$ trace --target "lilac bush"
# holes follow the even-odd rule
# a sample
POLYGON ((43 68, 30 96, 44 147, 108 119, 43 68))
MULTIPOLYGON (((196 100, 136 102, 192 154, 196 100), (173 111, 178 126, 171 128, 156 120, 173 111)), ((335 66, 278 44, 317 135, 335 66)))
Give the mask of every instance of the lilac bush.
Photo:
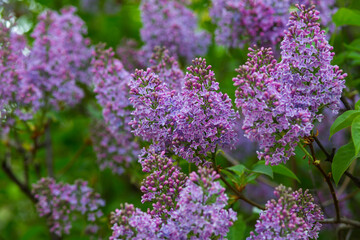
POLYGON ((266 210, 262 211, 255 227, 255 233, 252 231, 247 239, 252 240, 273 239, 296 240, 300 239, 305 240, 318 238, 318 234, 322 225, 318 222, 324 219, 323 214, 319 206, 314 203, 314 199, 310 193, 309 195, 308 190, 303 192, 302 189, 293 192, 291 188, 287 188, 281 185, 275 189, 274 193, 278 200, 273 199, 266 204, 266 210))
POLYGON ((339 108, 341 93, 344 86, 344 80, 346 76, 338 66, 330 65, 333 57, 332 48, 326 40, 324 31, 321 31, 318 21, 319 12, 312 8, 307 9, 303 6, 298 6, 300 12, 292 12, 288 25, 289 29, 285 32, 285 36, 281 44, 281 62, 277 62, 274 58, 271 49, 262 48, 257 50, 250 49, 249 59, 246 64, 242 66, 237 70, 239 74, 233 81, 238 88, 236 92, 236 103, 245 117, 243 127, 245 134, 249 139, 258 141, 263 152, 258 153, 259 159, 264 159, 268 163, 275 165, 288 160, 290 156, 294 155, 294 150, 300 137, 308 136, 313 128, 315 120, 322 121, 322 115, 319 111, 326 106, 336 113, 339 108))
MULTIPOLYGON (((60 183, 56 183, 54 179, 50 178, 43 178, 33 185, 33 192, 37 201, 36 207, 38 212, 41 217, 46 217, 50 226, 50 231, 59 236, 65 234, 69 234, 71 227, 71 222, 73 219, 75 213, 79 213, 82 215, 86 216, 87 221, 92 222, 104 215, 100 209, 106 203, 101 199, 99 194, 94 192, 91 188, 87 186, 87 182, 80 180, 75 181, 74 185, 60 183)), ((93 223, 91 226, 94 227, 93 223)))

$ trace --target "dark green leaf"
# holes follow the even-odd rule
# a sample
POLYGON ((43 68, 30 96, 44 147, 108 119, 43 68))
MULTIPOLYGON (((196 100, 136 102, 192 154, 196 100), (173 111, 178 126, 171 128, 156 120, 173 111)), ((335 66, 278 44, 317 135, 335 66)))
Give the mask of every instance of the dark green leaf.
POLYGON ((260 163, 261 164, 257 163, 259 164, 256 164, 252 170, 252 172, 263 174, 264 174, 272 178, 273 178, 273 171, 271 167, 267 165, 264 165, 260 163))
POLYGON ((236 216, 238 217, 237 221, 235 222, 233 226, 230 227, 229 232, 227 235, 227 239, 232 240, 242 240, 246 238, 246 233, 245 235, 246 227, 246 223, 243 219, 241 215, 236 216))
POLYGON ((353 142, 351 142, 339 148, 334 157, 332 164, 332 170, 333 178, 336 184, 337 185, 340 180, 341 177, 352 162, 354 160, 358 157, 356 156, 355 155, 355 150, 353 142))
POLYGON ((289 169, 284 165, 283 164, 279 164, 279 165, 272 166, 272 168, 273 172, 278 174, 286 176, 292 178, 296 180, 300 183, 301 183, 301 182, 297 176, 289 169))
POLYGON ((355 110, 360 110, 360 100, 358 100, 355 105, 355 110))
POLYGON ((331 139, 332 135, 344 128, 345 128, 351 125, 352 121, 358 116, 360 116, 360 110, 350 110, 348 111, 347 111, 338 117, 332 125, 330 129, 330 137, 331 139))
POLYGON ((355 151, 355 155, 358 155, 360 150, 360 116, 359 116, 355 118, 352 123, 351 128, 352 139, 354 144, 355 151))

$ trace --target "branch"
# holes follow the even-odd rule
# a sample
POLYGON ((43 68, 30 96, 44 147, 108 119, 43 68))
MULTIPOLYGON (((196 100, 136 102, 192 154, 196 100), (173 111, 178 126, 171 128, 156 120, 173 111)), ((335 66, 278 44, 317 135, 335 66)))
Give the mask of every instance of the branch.
POLYGON ((17 185, 24 194, 28 196, 30 200, 34 203, 38 202, 37 201, 31 191, 29 187, 26 185, 20 182, 20 181, 15 175, 11 169, 6 162, 7 161, 3 161, 2 164, 2 168, 6 174, 9 178, 11 180, 17 185))
POLYGON ((350 225, 357 228, 360 228, 360 222, 355 220, 345 218, 341 218, 338 220, 337 220, 333 218, 329 218, 331 219, 326 219, 319 221, 319 223, 328 224, 341 224, 341 223, 350 225))
POLYGON ((46 157, 46 165, 49 177, 54 178, 53 154, 52 145, 51 135, 50 126, 50 121, 48 121, 48 122, 45 126, 45 140, 44 145, 45 143, 46 157))

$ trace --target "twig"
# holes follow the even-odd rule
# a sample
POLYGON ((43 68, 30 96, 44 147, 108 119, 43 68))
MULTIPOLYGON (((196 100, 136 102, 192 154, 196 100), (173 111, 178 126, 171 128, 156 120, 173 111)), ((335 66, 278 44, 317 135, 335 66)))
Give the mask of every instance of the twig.
POLYGON ((352 110, 352 108, 348 102, 347 101, 345 97, 344 96, 340 96, 342 97, 340 98, 344 105, 347 110, 352 110))
POLYGON ((328 224, 337 224, 342 223, 350 225, 357 228, 360 228, 360 222, 355 220, 344 218, 340 218, 339 220, 333 219, 335 218, 332 218, 328 219, 320 220, 319 223, 328 224))
POLYGON ((66 166, 59 171, 59 175, 62 175, 68 171, 74 164, 78 158, 86 148, 88 146, 91 144, 91 141, 87 139, 85 139, 85 140, 81 146, 70 161, 68 162, 66 166))
POLYGON ((325 172, 320 165, 320 163, 316 161, 316 159, 315 152, 311 141, 308 145, 310 148, 311 154, 313 159, 313 163, 318 169, 324 177, 327 184, 331 193, 333 200, 336 213, 336 220, 339 221, 340 217, 340 212, 339 205, 335 190, 331 181, 331 179, 329 175, 325 173, 325 172))

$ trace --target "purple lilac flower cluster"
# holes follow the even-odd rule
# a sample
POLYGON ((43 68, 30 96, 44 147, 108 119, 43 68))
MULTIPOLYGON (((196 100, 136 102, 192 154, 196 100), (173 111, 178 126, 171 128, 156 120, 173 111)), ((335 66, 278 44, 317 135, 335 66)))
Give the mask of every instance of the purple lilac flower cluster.
POLYGON ((216 33, 216 42, 221 45, 234 48, 242 48, 246 43, 255 44, 259 44, 262 46, 276 46, 276 44, 280 42, 287 22, 290 4, 290 0, 277 1, 271 0, 213 0, 210 12, 213 21, 217 26, 216 33))
POLYGON ((94 92, 99 103, 103 108, 103 114, 104 122, 97 124, 92 134, 92 138, 93 142, 101 168, 112 167, 113 173, 122 174, 125 168, 136 158, 139 153, 139 148, 138 144, 135 140, 128 123, 131 119, 132 106, 129 100, 129 89, 128 84, 131 79, 131 75, 126 71, 120 61, 114 57, 114 52, 110 49, 105 49, 103 45, 98 45, 96 52, 92 62, 93 82, 95 86, 94 92))
POLYGON ((0 23, 0 79, 1 77, 0 86, 0 127, 1 125, 0 133, 5 134, 10 130, 9 127, 14 123, 14 114, 25 120, 31 117, 31 107, 37 109, 36 100, 41 97, 41 92, 33 85, 23 85, 23 75, 25 71, 25 56, 23 53, 26 47, 26 42, 23 36, 11 32, 11 28, 6 27, 3 23, 0 23), (30 106, 33 102, 34 106, 30 106))
POLYGON ((120 175, 124 173, 125 169, 127 169, 137 156, 140 152, 138 143, 134 140, 133 135, 129 132, 116 132, 110 131, 108 125, 102 121, 97 121, 92 124, 91 131, 91 141, 95 152, 97 156, 97 160, 101 170, 103 170, 107 168, 112 170, 113 173, 120 175))
POLYGON ((77 81, 87 83, 88 75, 87 70, 90 62, 91 52, 88 45, 90 42, 82 37, 86 32, 83 21, 78 17, 74 15, 75 8, 61 9, 61 15, 53 11, 47 11, 40 15, 38 19, 39 23, 36 26, 31 36, 34 38, 33 46, 26 61, 26 72, 24 78, 24 84, 29 85, 34 85, 42 92, 44 99, 39 99, 41 106, 46 108, 50 106, 54 106, 59 109, 69 105, 73 105, 79 102, 83 95, 82 90, 76 84, 77 81))
POLYGON ((319 206, 315 204, 312 195, 308 193, 308 190, 303 192, 302 189, 293 192, 291 188, 287 188, 281 185, 275 189, 274 193, 278 200, 273 199, 266 204, 266 209, 260 213, 260 217, 255 226, 255 233, 251 232, 247 240, 260 240, 267 239, 300 240, 317 239, 321 226, 320 220, 323 220, 323 214, 319 206))
POLYGON ((173 210, 174 206, 179 194, 182 190, 183 186, 186 181, 186 175, 181 172, 179 167, 174 164, 174 160, 165 156, 165 152, 161 152, 160 154, 156 154, 155 151, 150 149, 144 154, 140 160, 142 167, 143 172, 150 173, 144 180, 140 189, 144 193, 142 199, 142 203, 149 201, 152 202, 153 209, 150 213, 153 215, 158 214, 159 216, 163 216, 163 214, 167 214, 169 211, 173 210))
POLYGON ((73 105, 81 99, 83 94, 81 89, 76 84, 77 81, 86 83, 89 75, 88 71, 90 62, 91 52, 88 45, 90 43, 83 36, 86 32, 83 21, 74 14, 75 8, 62 9, 61 15, 52 11, 48 11, 40 15, 38 24, 35 28, 31 36, 34 40, 32 47, 28 47, 24 37, 13 33, 11 28, 7 28, 3 23, 0 27, 0 43, 1 47, 0 54, 1 59, 0 68, 1 83, 0 84, 1 98, 0 103, 1 119, 1 124, 4 124, 6 118, 6 125, 11 124, 16 116, 23 120, 29 120, 41 108, 47 109, 53 106, 58 109, 68 105, 73 105), (24 52, 29 52, 26 56, 24 52))
POLYGON ((281 62, 277 62, 274 58, 271 49, 262 48, 257 50, 250 49, 249 59, 246 64, 242 66, 237 70, 239 74, 233 81, 238 88, 236 92, 236 105, 241 109, 245 119, 242 127, 245 132, 245 136, 252 140, 257 141, 264 152, 258 152, 258 157, 273 165, 285 162, 294 154, 294 150, 300 138, 310 135, 316 120, 321 121, 322 116, 319 112, 322 107, 330 107, 335 113, 338 109, 342 90, 344 86, 344 80, 346 76, 338 66, 330 65, 333 57, 332 48, 326 40, 324 31, 321 31, 318 21, 319 12, 312 7, 308 9, 297 5, 300 12, 292 12, 288 25, 289 27, 281 44, 281 62))
POLYGON ((177 208, 170 215, 170 217, 165 225, 161 228, 161 235, 166 239, 172 239, 176 240, 187 239, 224 239, 226 236, 229 229, 237 218, 237 214, 232 209, 226 210, 224 209, 227 204, 228 199, 224 191, 226 190, 216 180, 220 177, 213 169, 201 168, 196 172, 191 173, 185 187, 181 192, 177 204, 177 208))
POLYGON ((87 216, 87 221, 91 222, 95 222, 97 218, 101 217, 103 214, 99 208, 105 205, 105 201, 101 199, 99 194, 95 193, 92 189, 88 187, 86 181, 78 180, 72 185, 60 183, 56 183, 54 179, 50 178, 42 178, 40 181, 33 185, 33 192, 37 201, 36 207, 40 216, 44 216, 47 218, 50 225, 50 231, 59 236, 63 234, 69 234, 71 227, 71 220, 75 213, 79 213, 87 216))
POLYGON ((224 192, 225 190, 216 180, 220 177, 213 169, 199 168, 198 173, 192 172, 183 189, 181 190, 174 210, 169 212, 167 219, 162 219, 156 214, 144 213, 139 209, 135 209, 133 205, 126 205, 112 213, 113 234, 110 238, 111 240, 124 239, 157 239, 161 240, 170 239, 174 240, 187 239, 224 239, 230 227, 237 218, 235 212, 230 209, 228 210, 224 209, 227 204, 228 199, 224 192))
POLYGON ((143 24, 143 28, 141 30, 141 38, 145 43, 143 50, 149 59, 153 51, 154 47, 158 46, 165 47, 174 55, 178 57, 182 57, 189 61, 196 56, 205 54, 210 43, 211 39, 209 34, 203 31, 197 31, 197 21, 193 12, 186 7, 184 1, 174 0, 142 0, 141 7, 141 16, 143 24))
POLYGON ((231 99, 225 94, 218 92, 219 86, 215 79, 211 66, 207 66, 205 60, 200 58, 193 61, 193 65, 186 70, 190 71, 184 77, 184 85, 181 92, 170 89, 164 79, 159 76, 151 69, 136 71, 130 84, 131 94, 130 100, 135 109, 132 114, 134 118, 130 123, 134 130, 135 135, 141 136, 145 140, 152 141, 155 149, 170 151, 181 157, 197 164, 203 163, 209 152, 214 153, 217 146, 231 145, 236 135, 234 130, 235 118, 235 113, 232 108, 231 99))

